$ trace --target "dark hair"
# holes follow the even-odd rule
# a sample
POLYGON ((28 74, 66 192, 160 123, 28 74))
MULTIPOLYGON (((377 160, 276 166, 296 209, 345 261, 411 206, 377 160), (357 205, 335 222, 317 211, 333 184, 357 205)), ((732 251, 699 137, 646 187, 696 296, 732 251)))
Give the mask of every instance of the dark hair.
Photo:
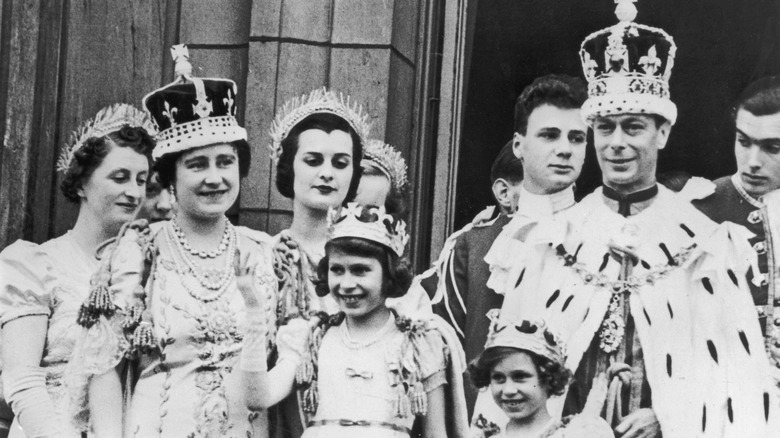
POLYGON ((388 298, 396 298, 405 295, 411 285, 413 274, 406 259, 398 256, 394 251, 384 245, 365 239, 354 237, 344 237, 331 240, 325 246, 326 255, 321 259, 317 268, 317 279, 314 283, 317 296, 326 296, 330 291, 328 286, 329 256, 336 252, 362 257, 370 257, 378 260, 383 270, 383 278, 382 295, 388 298))
POLYGON ((529 118, 534 109, 542 105, 548 104, 561 109, 580 109, 587 98, 587 89, 584 80, 570 76, 550 74, 536 79, 522 91, 515 104, 515 113, 514 126, 515 132, 525 135, 529 118))
POLYGON ((100 137, 92 137, 86 140, 84 144, 73 153, 73 157, 60 184, 60 188, 63 194, 69 202, 80 203, 79 191, 82 187, 83 182, 89 178, 97 167, 101 164, 110 151, 112 146, 132 148, 136 152, 146 157, 151 168, 151 153, 155 145, 155 139, 143 128, 126 125, 118 130, 100 137))
MULTIPOLYGON (((162 187, 166 188, 170 186, 175 182, 176 164, 177 160, 185 153, 194 149, 187 149, 187 150, 166 154, 159 158, 154 165, 154 171, 158 173, 158 178, 162 187)), ((240 179, 248 175, 251 162, 251 153, 249 143, 245 140, 237 140, 227 143, 235 148, 238 158, 239 173, 240 179)), ((201 147, 208 147, 214 145, 205 145, 201 147)))
POLYGON ((734 107, 732 114, 735 120, 738 110, 743 109, 751 113, 756 116, 761 116, 772 115, 780 112, 780 75, 761 78, 755 81, 749 85, 739 96, 734 107))
POLYGON ((492 165, 490 176, 492 184, 498 179, 502 178, 514 184, 520 183, 523 178, 523 173, 522 162, 519 158, 515 156, 513 149, 513 141, 511 140, 500 149, 500 150, 492 165))
POLYGON ((281 143, 281 154, 277 163, 276 186, 281 195, 290 199, 294 198, 294 174, 293 165, 295 156, 299 147, 298 140, 301 133, 311 129, 318 129, 328 133, 337 130, 348 132, 352 138, 353 148, 352 154, 353 176, 344 202, 349 202, 353 200, 356 194, 362 172, 361 164, 363 145, 361 138, 346 120, 336 115, 324 113, 315 113, 305 118, 294 126, 286 137, 281 143))
POLYGON ((399 217, 405 218, 408 212, 408 190, 399 190, 390 180, 386 174, 369 160, 364 160, 364 165, 361 179, 366 176, 380 176, 386 178, 390 184, 390 188, 384 206, 387 213, 399 217))
POLYGON ((489 386, 491 381, 491 374, 494 367, 502 360, 512 355, 520 352, 528 354, 531 358, 536 368, 540 383, 547 389, 548 396, 553 395, 563 395, 566 386, 572 377, 571 371, 562 364, 558 363, 529 351, 511 347, 492 347, 485 350, 475 359, 468 365, 468 373, 473 384, 478 388, 483 388, 489 386))

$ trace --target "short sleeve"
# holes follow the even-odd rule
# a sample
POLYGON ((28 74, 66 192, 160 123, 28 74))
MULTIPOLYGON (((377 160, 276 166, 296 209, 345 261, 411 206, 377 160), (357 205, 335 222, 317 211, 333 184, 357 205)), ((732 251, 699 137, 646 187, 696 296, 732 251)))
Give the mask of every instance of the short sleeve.
POLYGON ((106 255, 110 277, 110 283, 109 290, 114 303, 118 308, 126 311, 140 297, 136 290, 142 286, 144 274, 149 269, 146 265, 147 255, 146 241, 135 229, 128 229, 126 233, 121 237, 113 251, 106 255))
POLYGON ((40 246, 30 242, 18 240, 0 253, 0 326, 14 319, 26 316, 37 315, 51 316, 51 285, 56 276, 49 256, 40 246))
POLYGON ((438 331, 434 329, 429 329, 420 335, 413 336, 413 340, 415 357, 425 392, 429 392, 446 383, 446 357, 448 356, 447 347, 438 331))

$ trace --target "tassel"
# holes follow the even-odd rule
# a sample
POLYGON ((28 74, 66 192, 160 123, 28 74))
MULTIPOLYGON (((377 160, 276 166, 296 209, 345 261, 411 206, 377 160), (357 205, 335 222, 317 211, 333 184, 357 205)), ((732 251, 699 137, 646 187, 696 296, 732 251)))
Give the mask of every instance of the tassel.
POLYGON ((411 412, 415 415, 420 415, 424 416, 427 415, 427 396, 425 392, 422 384, 420 380, 417 380, 412 387, 409 392, 409 396, 411 407, 411 412))
POLYGON ((133 333, 132 344, 134 350, 139 351, 146 352, 155 347, 156 343, 153 332, 153 328, 151 323, 147 321, 142 321, 136 328, 133 333))
POLYGON ((101 315, 108 317, 114 316, 115 310, 108 288, 104 283, 94 285, 87 300, 80 308, 77 320, 78 324, 86 328, 91 328, 98 320, 101 315))
POLYGON ((394 386, 395 390, 394 410, 396 418, 404 418, 409 415, 410 407, 410 402, 402 383, 399 383, 394 386))
POLYGON ((302 407, 303 411, 309 414, 315 414, 317 410, 318 406, 318 392, 317 381, 313 380, 310 386, 303 392, 302 403, 302 407))
POLYGON ((310 351, 307 351, 302 358, 302 360, 297 369, 295 378, 298 385, 303 385, 311 383, 314 377, 314 366, 310 351))

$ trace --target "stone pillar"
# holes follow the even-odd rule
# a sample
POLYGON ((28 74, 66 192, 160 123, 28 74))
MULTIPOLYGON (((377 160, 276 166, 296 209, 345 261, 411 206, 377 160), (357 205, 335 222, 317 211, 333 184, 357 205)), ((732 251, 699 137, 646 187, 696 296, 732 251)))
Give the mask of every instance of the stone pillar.
POLYGON ((345 93, 365 107, 374 121, 373 137, 384 140, 398 147, 408 158, 412 147, 418 18, 421 3, 414 0, 256 0, 253 5, 249 46, 249 66, 247 84, 246 124, 253 149, 252 169, 242 185, 240 220, 242 224, 274 234, 289 226, 291 219, 291 201, 278 194, 275 185, 275 173, 268 156, 270 140, 268 132, 276 110, 287 100, 324 85, 345 93))

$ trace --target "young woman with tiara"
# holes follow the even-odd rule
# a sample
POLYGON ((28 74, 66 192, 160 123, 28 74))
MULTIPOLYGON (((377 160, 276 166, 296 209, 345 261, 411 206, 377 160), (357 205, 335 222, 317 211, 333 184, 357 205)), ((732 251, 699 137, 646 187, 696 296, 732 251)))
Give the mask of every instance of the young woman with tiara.
POLYGON ((525 320, 513 322, 501 319, 498 308, 487 313, 491 323, 484 351, 469 365, 469 375, 473 384, 480 389, 490 391, 493 403, 481 406, 478 398, 472 425, 472 438, 615 438, 611 428, 599 415, 604 405, 604 399, 607 395, 606 378, 602 376, 594 382, 594 389, 582 414, 562 420, 551 417, 547 407, 549 398, 563 395, 573 373, 565 366, 565 349, 560 339, 545 326, 544 322, 525 320))
POLYGON ((63 235, 38 245, 20 240, 4 249, 0 255, 0 321, 2 329, 4 392, 16 416, 9 436, 36 436, 81 437, 82 432, 68 421, 69 399, 64 388, 65 380, 63 373, 80 332, 75 320, 79 307, 88 294, 91 274, 98 268, 97 251, 103 242, 117 235, 122 224, 133 219, 143 201, 154 141, 152 123, 144 113, 129 105, 117 104, 103 109, 76 131, 58 163, 58 170, 63 173, 61 191, 68 200, 78 205, 79 211, 75 226, 63 235))
POLYGON ((401 153, 395 147, 380 140, 370 139, 366 145, 361 163, 363 173, 361 179, 355 199, 356 204, 365 205, 384 206, 388 213, 401 217, 405 217, 408 209, 407 176, 407 167, 406 162, 401 153))
MULTIPOLYGON (((465 437, 465 413, 463 399, 454 400, 445 386, 452 374, 449 350, 445 340, 438 330, 423 320, 413 320, 397 314, 385 305, 388 298, 403 296, 413 278, 403 255, 408 238, 403 221, 386 213, 384 207, 364 207, 351 202, 339 212, 331 212, 330 238, 325 247, 325 255, 318 264, 316 290, 320 296, 330 296, 339 304, 339 313, 331 315, 321 311, 312 317, 312 332, 307 350, 295 376, 306 427, 303 438, 344 437, 410 438, 415 417, 420 416, 424 437, 465 437)), ((253 378, 247 378, 247 391, 258 396, 258 406, 270 405, 275 401, 264 394, 274 394, 277 398, 281 390, 292 388, 292 382, 271 378, 270 373, 291 375, 284 363, 265 373, 263 350, 255 347, 256 357, 253 378)), ((262 307, 262 295, 248 287, 240 287, 246 297, 257 296, 258 307, 262 307)))
MULTIPOLYGON (((161 130, 154 153, 161 184, 175 189, 178 206, 175 218, 146 227, 144 222, 130 224, 107 252, 93 281, 92 293, 79 312, 79 321, 86 329, 71 361, 75 417, 82 425, 90 422, 98 436, 121 436, 124 416, 124 435, 143 437, 267 437, 266 414, 254 411, 244 396, 241 351, 253 317, 236 286, 236 266, 252 266, 249 281, 264 298, 263 318, 275 329, 276 283, 274 279, 271 237, 254 231, 249 239, 242 228, 233 226, 224 215, 238 197, 240 178, 248 173, 250 158, 246 134, 234 118, 237 90, 235 82, 225 79, 203 79, 192 76, 186 46, 175 46, 173 50, 178 80, 144 97, 144 104, 161 130), (120 371, 122 364, 130 369, 124 388, 127 401, 123 416, 120 371)), ((300 345, 296 348, 284 342, 276 342, 281 362, 297 361, 305 336, 281 336, 300 345)), ((270 331, 260 342, 264 349, 277 333, 270 331)), ((280 329, 280 334, 295 327, 295 323, 280 329)), ((306 324, 300 323, 301 335, 306 333, 306 324)))

